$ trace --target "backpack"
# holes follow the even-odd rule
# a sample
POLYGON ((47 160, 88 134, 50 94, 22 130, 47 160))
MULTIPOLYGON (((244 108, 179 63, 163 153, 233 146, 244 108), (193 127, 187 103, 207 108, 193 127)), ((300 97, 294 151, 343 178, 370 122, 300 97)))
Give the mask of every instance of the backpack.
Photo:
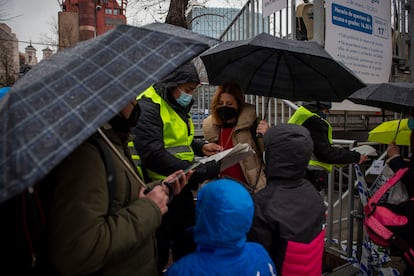
MULTIPOLYGON (((55 275, 57 274, 49 260, 46 245, 46 236, 47 213, 49 209, 53 192, 53 182, 48 175, 37 184, 18 195, 1 204, 0 205, 0 213, 3 222, 0 228, 1 251, 0 260, 0 266, 3 271, 9 271, 16 275, 55 275)), ((115 184, 115 171, 109 151, 103 140, 92 137, 88 140, 98 148, 104 161, 107 177, 109 204, 111 204, 113 197, 113 188, 115 184)), ((110 206, 108 206, 108 214, 110 210, 110 206)))
POLYGON ((368 201, 364 209, 365 218, 364 223, 369 238, 376 244, 388 247, 392 247, 401 251, 404 258, 411 266, 414 266, 414 198, 402 202, 398 204, 393 204, 385 202, 381 202, 381 199, 391 187, 395 185, 407 171, 410 168, 405 168, 398 171, 382 186, 375 193, 368 201))

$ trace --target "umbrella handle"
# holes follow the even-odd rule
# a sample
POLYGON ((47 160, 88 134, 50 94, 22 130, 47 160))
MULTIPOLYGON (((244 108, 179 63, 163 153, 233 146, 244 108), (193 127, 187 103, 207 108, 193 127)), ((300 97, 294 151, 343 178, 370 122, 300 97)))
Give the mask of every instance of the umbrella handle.
POLYGON ((99 127, 97 130, 106 143, 118 158, 126 167, 132 174, 134 177, 138 182, 141 186, 142 185, 146 190, 147 186, 143 181, 137 174, 133 168, 132 167, 119 152, 109 139, 103 132, 99 127))
POLYGON ((395 142, 397 137, 400 125, 402 119, 400 118, 399 122, 398 120, 398 125, 396 130, 395 135, 392 141, 393 142, 395 142))
MULTIPOLYGON (((264 119, 262 120, 266 119, 268 110, 269 108, 270 101, 270 97, 271 96, 267 97, 266 106, 265 112, 262 118, 264 119)), ((263 134, 261 133, 256 133, 256 137, 258 138, 262 138, 263 136, 263 134)))

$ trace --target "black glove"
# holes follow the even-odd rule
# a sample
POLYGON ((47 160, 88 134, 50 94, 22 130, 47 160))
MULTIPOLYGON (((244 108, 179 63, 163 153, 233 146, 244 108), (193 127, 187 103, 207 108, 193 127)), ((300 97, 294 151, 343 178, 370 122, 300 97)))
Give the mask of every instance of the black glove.
POLYGON ((217 162, 213 160, 213 161, 208 162, 197 167, 196 169, 190 178, 186 186, 193 190, 197 190, 199 184, 207 180, 213 179, 217 177, 220 172, 221 161, 217 162))

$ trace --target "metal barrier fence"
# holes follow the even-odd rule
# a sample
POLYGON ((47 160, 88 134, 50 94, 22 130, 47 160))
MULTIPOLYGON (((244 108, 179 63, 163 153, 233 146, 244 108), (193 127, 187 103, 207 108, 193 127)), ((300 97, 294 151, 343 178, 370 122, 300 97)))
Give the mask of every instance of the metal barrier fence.
MULTIPOLYGON (((342 167, 337 167, 330 173, 328 190, 325 196, 327 207, 327 219, 326 250, 345 258, 360 258, 363 236, 362 213, 358 196, 354 195, 355 181, 353 165, 352 164, 342 167), (356 257, 353 250, 356 246, 356 257)), ((303 1, 286 0, 287 8, 265 17, 261 16, 262 6, 262 0, 248 0, 241 10, 220 37, 222 41, 247 39, 263 32, 279 37, 289 39, 296 39, 296 6, 303 1)), ((414 54, 409 55, 408 44, 414 45, 414 36, 408 36, 408 23, 414 19, 414 0, 391 0, 393 22, 392 30, 393 42, 393 52, 392 75, 389 81, 405 81, 414 79, 414 74, 406 74, 414 57, 414 54)), ((284 100, 259 96, 245 95, 246 102, 256 105, 256 112, 259 117, 267 120, 271 126, 281 123, 285 123, 297 107, 295 103, 284 100)), ((196 129, 196 135, 202 136, 202 120, 209 115, 210 102, 216 87, 202 86, 199 90, 192 113, 196 129)), ((312 13, 313 23, 313 40, 324 46, 324 0, 314 0, 312 13)), ((334 145, 350 149, 355 146, 356 140, 334 140, 334 145)), ((361 118, 355 117, 354 123, 366 124, 365 117, 361 115, 361 118)), ((382 119, 392 119, 391 115, 382 119)), ((344 129, 347 127, 344 122, 344 129)))
MULTIPOLYGON (((325 248, 331 252, 349 258, 353 258, 352 245, 356 244, 358 248, 361 248, 362 223, 355 224, 356 215, 354 216, 358 201, 358 197, 354 197, 354 171, 352 164, 341 167, 335 167, 333 171, 329 174, 329 182, 327 194, 324 195, 327 209, 326 227, 327 225, 326 243, 325 248), (342 247, 343 244, 351 245, 345 251, 342 247)), ((268 121, 270 125, 276 125, 282 123, 286 123, 290 117, 298 107, 296 104, 289 101, 259 96, 245 95, 245 101, 256 106, 256 113, 260 117, 264 117, 268 121)), ((191 112, 196 130, 196 136, 202 137, 202 131, 201 129, 203 121, 209 114, 212 96, 217 88, 213 86, 203 85, 198 90, 195 97, 195 103, 191 112)), ((333 139, 334 146, 342 147, 349 150, 356 146, 356 141, 352 140, 345 140, 333 139)))

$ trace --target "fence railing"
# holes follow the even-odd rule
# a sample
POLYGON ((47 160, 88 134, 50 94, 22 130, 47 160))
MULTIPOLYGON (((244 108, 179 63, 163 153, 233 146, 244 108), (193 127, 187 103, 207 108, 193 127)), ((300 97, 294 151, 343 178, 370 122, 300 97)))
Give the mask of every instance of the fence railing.
MULTIPOLYGON (((355 247, 358 255, 361 251, 363 230, 362 221, 358 214, 358 210, 359 197, 355 195, 355 183, 354 170, 352 164, 340 167, 336 166, 329 176, 328 190, 324 196, 327 208, 326 226, 326 238, 325 249, 346 259, 350 259, 361 256, 354 256, 353 247, 355 247)), ((295 103, 285 100, 260 96, 249 95, 245 95, 245 101, 255 106, 258 117, 266 119, 271 126, 282 123, 286 123, 291 116, 298 107, 295 103)), ((215 86, 202 85, 195 94, 195 103, 191 111, 195 127, 196 136, 202 137, 202 128, 203 120, 209 115, 210 111, 211 100, 216 88, 215 86)), ((334 146, 338 146, 350 150, 355 146, 369 142, 351 140, 333 139, 334 146)))
MULTIPOLYGON (((327 220, 326 249, 346 258, 351 258, 354 244, 359 259, 362 245, 362 218, 358 217, 359 199, 354 194, 354 170, 351 164, 343 167, 337 167, 330 173, 328 190, 325 196, 327 207, 327 220), (346 250, 342 245, 347 243, 346 250)), ((263 32, 279 37, 289 39, 296 39, 296 6, 304 1, 286 0, 287 8, 281 10, 266 17, 262 17, 262 0, 248 0, 241 10, 219 38, 224 41, 247 39, 263 32)), ((413 0, 391 0, 392 16, 393 56, 391 81, 406 81, 413 78, 412 74, 407 74, 410 62, 414 57, 410 58, 408 46, 411 38, 408 33, 408 27, 410 16, 410 11, 414 10, 413 0)), ((256 105, 256 112, 259 117, 267 120, 271 126, 281 123, 286 123, 289 118, 297 107, 295 103, 279 99, 259 96, 245 95, 246 102, 256 105)), ((355 126, 363 127, 367 132, 372 124, 377 124, 385 120, 393 119, 393 114, 385 116, 354 115, 344 114, 343 116, 336 114, 331 117, 333 127, 343 127, 344 132, 355 126)), ((202 136, 201 128, 203 119, 209 114, 211 98, 216 87, 202 86, 199 90, 192 113, 196 128, 196 134, 202 136)), ((313 0, 314 8, 313 12, 314 26, 313 39, 324 46, 323 21, 323 0, 313 0)), ((334 145, 351 149, 355 144, 355 140, 334 140, 334 145)))

